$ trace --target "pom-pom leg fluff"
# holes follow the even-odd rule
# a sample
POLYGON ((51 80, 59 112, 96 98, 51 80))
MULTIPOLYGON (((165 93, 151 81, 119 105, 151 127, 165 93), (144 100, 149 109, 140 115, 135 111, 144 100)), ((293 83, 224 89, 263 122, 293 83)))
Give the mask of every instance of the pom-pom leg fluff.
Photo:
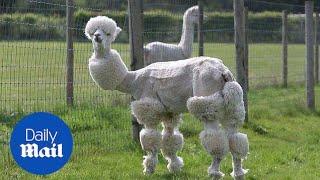
POLYGON ((150 174, 154 173, 156 165, 158 162, 157 154, 159 150, 161 142, 161 136, 160 132, 156 132, 158 131, 154 129, 147 129, 149 128, 141 130, 140 135, 140 139, 141 145, 143 150, 147 152, 147 155, 142 158, 144 158, 143 162, 144 170, 143 172, 146 174, 150 174))
POLYGON ((137 118, 137 121, 141 124, 145 125, 148 128, 156 128, 156 127, 160 122, 163 115, 161 114, 165 112, 164 106, 157 100, 153 98, 142 98, 141 100, 135 101, 132 102, 131 105, 132 114, 137 118))
POLYGON ((156 165, 158 161, 157 154, 159 151, 161 144, 161 133, 156 130, 157 125, 160 123, 161 117, 161 113, 163 113, 164 109, 163 105, 155 99, 149 98, 144 98, 140 100, 132 102, 131 107, 133 115, 137 118, 138 122, 144 125, 145 127, 140 133, 140 139, 141 145, 143 150, 147 152, 147 156, 144 156, 143 164, 144 168, 144 174, 151 174, 154 172, 156 165))
POLYGON ((221 123, 225 128, 228 134, 229 148, 232 155, 233 165, 233 171, 230 175, 236 179, 243 179, 248 170, 242 169, 242 160, 245 159, 248 154, 249 150, 249 144, 248 139, 246 134, 240 133, 239 134, 238 130, 242 125, 244 121, 245 117, 245 110, 243 100, 243 94, 241 86, 237 82, 233 81, 234 82, 227 82, 224 87, 222 92, 224 96, 226 115, 225 114, 226 119, 221 123))
MULTIPOLYGON (((209 175, 216 179, 221 179, 224 175, 219 169, 220 162, 229 150, 232 154, 233 158, 233 172, 230 174, 236 179, 241 179, 248 172, 242 168, 242 160, 247 156, 249 149, 249 143, 246 135, 238 132, 238 128, 243 124, 245 113, 243 98, 243 93, 240 85, 229 77, 226 82, 221 91, 218 91, 212 95, 206 96, 195 96, 188 99, 187 103, 188 111, 203 122, 204 122, 205 130, 201 132, 200 137, 202 144, 205 148, 213 157, 213 161, 208 170, 209 175), (220 127, 220 123, 226 131, 224 132, 220 127)), ((206 88, 205 91, 201 90, 199 95, 207 94, 206 88)))
POLYGON ((246 134, 240 133, 229 134, 229 145, 232 156, 233 164, 233 171, 231 174, 232 177, 234 177, 234 179, 243 179, 245 174, 249 171, 247 170, 242 168, 242 160, 245 159, 248 154, 249 150, 249 144, 248 139, 246 134))
POLYGON ((220 127, 219 120, 224 117, 222 107, 223 109, 223 99, 221 93, 218 92, 210 96, 198 97, 193 97, 188 100, 187 105, 189 112, 193 114, 193 115, 201 120, 204 124, 205 129, 200 134, 200 139, 202 144, 208 153, 213 156, 213 163, 209 166, 208 170, 208 174, 214 179, 221 179, 224 175, 220 170, 220 164, 222 160, 229 151, 227 135, 225 133, 220 127))
POLYGON ((176 155, 177 151, 181 150, 183 146, 184 141, 183 136, 179 131, 178 128, 178 124, 180 120, 180 117, 176 115, 172 116, 174 117, 167 117, 167 118, 163 120, 162 143, 162 147, 161 152, 168 162, 167 169, 168 167, 169 172, 176 173, 174 172, 179 172, 183 166, 183 159, 180 157, 176 155))
POLYGON ((208 170, 208 174, 214 178, 215 179, 219 179, 223 177, 224 175, 220 170, 220 164, 223 159, 228 152, 228 142, 227 137, 223 130, 219 129, 214 129, 208 128, 200 133, 200 136, 201 142, 204 147, 209 154, 212 155, 213 159, 212 163, 209 167, 208 170))

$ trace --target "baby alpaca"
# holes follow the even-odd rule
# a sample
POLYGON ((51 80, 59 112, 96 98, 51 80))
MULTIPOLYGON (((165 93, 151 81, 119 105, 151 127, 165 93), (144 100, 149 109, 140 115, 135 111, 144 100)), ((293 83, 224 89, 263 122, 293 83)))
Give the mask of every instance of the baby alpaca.
POLYGON ((248 140, 246 135, 238 132, 238 129, 243 122, 244 116, 244 108, 242 96, 242 90, 239 84, 234 81, 232 73, 229 70, 219 59, 207 57, 198 57, 172 62, 158 62, 136 71, 128 71, 120 56, 116 50, 111 49, 111 44, 121 30, 111 18, 98 16, 89 20, 86 26, 85 31, 86 36, 92 41, 94 52, 89 60, 89 67, 90 75, 97 85, 106 90, 118 90, 125 93, 131 94, 135 100, 131 105, 132 112, 137 119, 139 123, 144 125, 144 129, 140 133, 141 146, 147 153, 143 160, 144 174, 150 174, 154 172, 158 161, 157 156, 160 150, 168 162, 167 168, 172 173, 180 171, 183 166, 183 159, 176 154, 182 148, 184 141, 183 136, 179 131, 179 124, 181 121, 181 114, 188 111, 204 123, 204 130, 200 135, 201 141, 206 150, 213 156, 213 161, 208 171, 209 174, 217 179, 222 177, 223 173, 219 169, 220 163, 226 153, 230 150, 233 157, 233 171, 232 175, 236 178, 242 178, 246 172, 242 167, 242 159, 245 158, 248 152, 248 140), (163 129, 162 133, 158 132, 156 128, 159 123, 162 123, 163 129))
POLYGON ((156 62, 173 61, 190 58, 192 53, 192 46, 194 38, 194 26, 199 23, 198 22, 199 14, 199 10, 198 6, 194 6, 190 8, 184 13, 183 19, 183 23, 182 34, 180 42, 178 45, 174 44, 170 44, 159 42, 153 42, 146 45, 144 49, 144 56, 145 64, 148 65, 156 62))

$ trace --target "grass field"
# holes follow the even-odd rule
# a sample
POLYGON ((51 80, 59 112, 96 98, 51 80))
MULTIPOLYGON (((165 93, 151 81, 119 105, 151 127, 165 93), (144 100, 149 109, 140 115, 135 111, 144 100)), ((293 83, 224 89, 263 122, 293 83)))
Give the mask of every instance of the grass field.
MULTIPOLYGON (((0 114, 0 179, 157 179, 208 179, 206 171, 211 159, 200 144, 198 136, 202 129, 202 123, 185 113, 181 131, 185 137, 185 144, 183 150, 179 154, 184 158, 185 166, 181 173, 174 175, 167 172, 165 159, 161 157, 155 174, 150 177, 143 176, 141 163, 143 154, 140 145, 130 140, 131 125, 130 111, 127 105, 130 100, 129 96, 116 92, 103 91, 97 88, 89 77, 87 63, 91 50, 91 43, 75 43, 75 108, 68 108, 65 105, 65 58, 66 52, 64 42, 0 42, 0 56, 1 60, 0 79, 0 106, 2 110, 0 114), (28 112, 38 110, 53 112, 63 118, 71 128, 74 138, 74 151, 70 161, 61 171, 48 176, 36 176, 29 174, 18 168, 12 159, 8 147, 8 140, 12 128, 17 121, 28 112)), ((304 45, 289 45, 289 76, 290 88, 284 89, 276 86, 281 84, 281 44, 251 44, 250 49, 250 68, 249 116, 250 122, 240 130, 249 135, 251 152, 244 166, 250 170, 247 179, 318 179, 320 175, 319 169, 320 155, 320 129, 320 86, 316 86, 316 112, 311 112, 305 108, 305 93, 303 87, 295 84, 304 80, 304 58, 305 52, 304 45)), ((234 44, 225 44, 205 43, 205 55, 221 58, 234 73, 234 44)), ((129 50, 127 44, 116 44, 112 46, 119 51, 127 65, 129 65, 129 50)), ((229 175, 231 171, 231 158, 229 154, 222 164, 222 171, 227 174, 225 179, 232 179, 229 175)), ((197 45, 193 48, 196 53, 197 45)))
MULTIPOLYGON (((160 161, 155 174, 149 177, 143 176, 141 163, 143 154, 139 144, 130 141, 130 114, 127 106, 103 106, 99 107, 87 105, 71 109, 57 108, 53 111, 63 118, 71 128, 74 137, 75 145, 72 157, 68 164, 58 172, 44 178, 49 179, 208 179, 206 172, 212 158, 204 150, 199 141, 198 135, 202 129, 202 125, 195 119, 185 114, 181 130, 185 137, 185 144, 183 150, 179 154, 184 158, 185 166, 181 173, 173 175, 166 171, 166 163, 163 157, 160 157, 160 161)), ((250 142, 250 154, 244 164, 249 170, 248 179, 298 179, 318 179, 320 175, 319 168, 320 152, 320 120, 319 96, 320 88, 319 85, 316 89, 317 95, 317 109, 315 113, 304 108, 304 89, 300 87, 287 89, 275 88, 269 88, 258 90, 253 90, 249 93, 250 111, 250 123, 246 124, 241 131, 248 134, 250 142)), ((41 179, 45 177, 31 175, 18 168, 13 160, 9 157, 7 137, 16 121, 21 117, 23 113, 1 114, 1 127, 0 132, 7 132, 0 135, 0 179, 41 179)), ((225 179, 232 179, 229 175, 231 171, 231 157, 229 154, 222 164, 222 171, 227 174, 225 179)))
MULTIPOLYGON (((65 63, 66 51, 64 42, 39 42, 27 41, 11 42, 7 42, 0 42, 0 56, 1 60, 0 79, 0 104, 2 109, 9 110, 15 110, 18 106, 24 110, 46 110, 54 106, 65 104, 65 63)), ((281 84, 281 44, 250 44, 250 62, 249 66, 250 82, 250 87, 256 87, 281 84)), ((107 93, 99 89, 90 78, 87 67, 87 63, 91 53, 91 44, 88 42, 84 43, 75 43, 75 56, 74 91, 75 101, 80 102, 104 102, 109 101, 109 97, 119 95, 119 93, 107 93)), ((289 83, 294 84, 304 80, 304 74, 305 50, 304 45, 295 44, 289 46, 289 58, 288 62, 289 76, 289 83)), ((234 50, 234 45, 226 43, 205 43, 205 55, 222 59, 227 66, 235 73, 234 50)), ((129 48, 127 44, 118 44, 112 46, 120 52, 124 61, 129 67, 129 48)), ((193 56, 196 56, 197 44, 195 44, 193 56)))

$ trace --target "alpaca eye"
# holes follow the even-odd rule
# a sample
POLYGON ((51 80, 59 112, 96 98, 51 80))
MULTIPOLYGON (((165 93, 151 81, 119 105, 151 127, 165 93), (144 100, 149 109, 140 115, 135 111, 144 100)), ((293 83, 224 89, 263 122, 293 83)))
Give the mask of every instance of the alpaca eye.
POLYGON ((112 35, 110 33, 106 33, 107 37, 108 36, 112 35))

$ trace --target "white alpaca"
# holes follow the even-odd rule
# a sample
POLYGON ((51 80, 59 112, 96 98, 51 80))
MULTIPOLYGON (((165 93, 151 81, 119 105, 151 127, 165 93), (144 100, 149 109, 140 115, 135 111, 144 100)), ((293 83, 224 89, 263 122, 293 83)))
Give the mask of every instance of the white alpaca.
POLYGON ((169 163, 167 167, 170 172, 176 172, 180 171, 183 165, 183 161, 181 157, 177 156, 177 151, 181 150, 184 142, 183 137, 178 128, 181 119, 180 114, 189 110, 192 114, 204 123, 204 130, 200 135, 201 141, 206 150, 213 156, 213 160, 212 165, 208 168, 208 173, 215 178, 220 178, 224 175, 219 168, 220 162, 230 149, 233 157, 233 171, 232 175, 236 178, 242 178, 246 171, 242 167, 242 159, 245 158, 248 152, 248 140, 246 135, 238 132, 238 129, 243 122, 245 113, 242 96, 242 90, 239 84, 233 80, 233 76, 227 67, 223 65, 222 61, 218 59, 206 57, 199 57, 172 62, 158 62, 136 71, 128 71, 120 56, 116 50, 111 49, 111 44, 121 30, 111 18, 99 16, 90 19, 85 28, 85 32, 87 36, 93 43, 94 52, 89 60, 89 65, 90 75, 97 85, 106 90, 118 90, 132 95, 136 101, 132 102, 131 106, 132 112, 139 122, 144 125, 144 129, 140 133, 141 146, 147 153, 143 161, 144 173, 149 174, 153 173, 158 162, 157 155, 160 149, 162 153, 169 163), (156 128, 159 123, 162 123, 163 129, 162 133, 158 132, 156 128))
POLYGON ((153 42, 146 45, 144 49, 144 56, 145 64, 148 65, 156 62, 173 61, 185 59, 190 58, 192 53, 192 46, 194 38, 194 29, 196 24, 198 24, 199 12, 198 6, 194 6, 190 8, 184 13, 183 19, 183 23, 182 34, 181 39, 179 44, 169 44, 161 42, 153 42))

